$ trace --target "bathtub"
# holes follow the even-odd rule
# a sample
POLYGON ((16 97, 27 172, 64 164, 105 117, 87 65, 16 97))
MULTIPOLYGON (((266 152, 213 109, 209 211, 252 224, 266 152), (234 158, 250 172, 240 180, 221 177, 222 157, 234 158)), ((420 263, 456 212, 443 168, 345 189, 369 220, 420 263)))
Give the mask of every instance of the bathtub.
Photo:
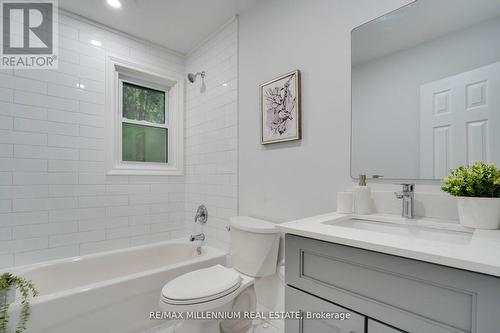
MULTIPOLYGON (((197 254, 196 245, 192 243, 176 241, 169 241, 149 245, 53 261, 15 268, 11 271, 33 281, 41 295, 31 300, 31 315, 26 333, 100 333, 139 333, 167 323, 149 319, 149 312, 159 311, 158 304, 161 289, 166 282, 186 272, 218 264, 226 264, 226 254, 212 247, 203 247, 201 254, 197 254)), ((12 323, 17 322, 17 317, 20 307, 17 302, 11 305, 12 323)))

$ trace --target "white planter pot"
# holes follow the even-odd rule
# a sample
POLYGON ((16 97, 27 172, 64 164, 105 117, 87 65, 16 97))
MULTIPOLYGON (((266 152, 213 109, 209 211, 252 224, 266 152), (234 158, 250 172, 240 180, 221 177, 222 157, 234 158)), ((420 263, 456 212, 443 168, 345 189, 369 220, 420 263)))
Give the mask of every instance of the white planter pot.
POLYGON ((500 198, 490 198, 468 197, 457 197, 459 218, 462 225, 466 227, 481 229, 500 229, 500 198))

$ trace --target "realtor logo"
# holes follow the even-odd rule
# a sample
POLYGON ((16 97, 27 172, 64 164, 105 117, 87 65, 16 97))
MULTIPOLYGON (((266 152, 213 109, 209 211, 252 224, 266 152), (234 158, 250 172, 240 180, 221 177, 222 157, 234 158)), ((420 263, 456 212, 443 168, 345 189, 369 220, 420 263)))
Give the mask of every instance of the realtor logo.
POLYGON ((29 1, 1 0, 1 35, 2 41, 1 68, 30 69, 38 69, 57 68, 57 30, 58 26, 57 17, 57 3, 53 0, 35 0, 29 1))

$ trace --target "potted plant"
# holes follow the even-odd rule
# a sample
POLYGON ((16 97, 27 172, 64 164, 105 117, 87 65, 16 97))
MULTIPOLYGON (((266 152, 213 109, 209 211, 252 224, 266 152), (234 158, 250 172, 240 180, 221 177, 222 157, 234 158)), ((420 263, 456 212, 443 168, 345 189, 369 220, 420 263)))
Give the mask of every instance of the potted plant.
POLYGON ((444 185, 442 190, 452 195, 457 197, 458 209, 460 222, 463 226, 481 229, 500 229, 500 170, 493 165, 488 165, 482 162, 477 162, 470 166, 463 166, 450 171, 450 175, 443 180, 444 185))
POLYGON ((0 333, 7 333, 9 317, 9 310, 10 304, 14 302, 16 297, 16 290, 18 290, 20 294, 21 304, 22 305, 19 322, 15 329, 15 333, 21 333, 26 329, 26 325, 30 315, 30 305, 29 301, 30 295, 34 297, 38 295, 38 292, 31 281, 29 281, 21 277, 9 273, 5 273, 0 276, 0 333))

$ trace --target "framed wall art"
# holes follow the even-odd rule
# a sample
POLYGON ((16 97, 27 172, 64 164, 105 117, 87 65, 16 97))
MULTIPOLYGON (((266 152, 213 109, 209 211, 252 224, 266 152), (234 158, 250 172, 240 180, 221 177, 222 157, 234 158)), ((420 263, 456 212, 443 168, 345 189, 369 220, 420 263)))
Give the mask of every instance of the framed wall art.
POLYGON ((300 71, 296 70, 265 83, 260 86, 260 102, 261 124, 261 145, 296 140, 301 140, 301 118, 300 83, 300 71))

